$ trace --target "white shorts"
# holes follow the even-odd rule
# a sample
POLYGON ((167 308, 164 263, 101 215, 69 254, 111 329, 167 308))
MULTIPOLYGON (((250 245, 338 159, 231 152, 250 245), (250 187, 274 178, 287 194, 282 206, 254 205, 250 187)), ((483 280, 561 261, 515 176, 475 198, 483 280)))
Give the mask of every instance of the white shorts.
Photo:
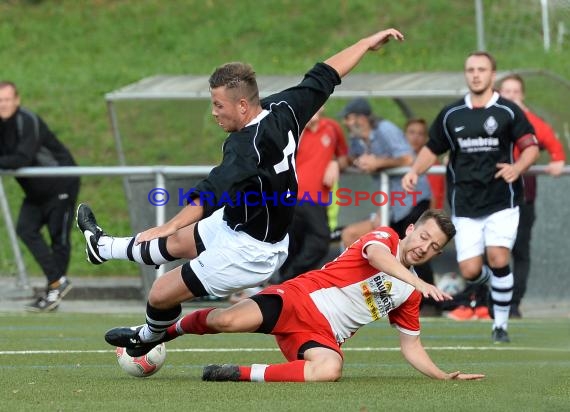
POLYGON ((505 209, 483 217, 477 218, 457 217, 452 215, 452 221, 456 227, 455 246, 456 244, 457 261, 461 262, 467 259, 483 255, 485 251, 485 247, 492 246, 498 246, 512 249, 516 238, 519 219, 519 207, 505 209))
POLYGON ((198 232, 205 247, 204 251, 196 258, 190 261, 191 268, 206 290, 211 296, 226 297, 239 290, 260 285, 269 279, 272 275, 285 261, 287 257, 289 240, 287 235, 283 240, 276 243, 262 242, 252 237, 244 232, 232 230, 223 219, 223 209, 219 209, 207 218, 200 221, 198 225, 198 232))

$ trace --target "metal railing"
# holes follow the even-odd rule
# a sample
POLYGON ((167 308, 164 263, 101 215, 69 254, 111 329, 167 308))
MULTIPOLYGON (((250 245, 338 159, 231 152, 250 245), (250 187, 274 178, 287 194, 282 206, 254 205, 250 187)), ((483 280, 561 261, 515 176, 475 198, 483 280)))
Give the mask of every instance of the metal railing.
MULTIPOLYGON (((29 287, 28 278, 7 199, 2 180, 2 176, 27 177, 81 176, 154 176, 155 187, 166 187, 165 175, 181 175, 198 177, 207 175, 214 166, 110 166, 106 167, 102 166, 84 167, 66 166, 64 167, 29 167, 12 170, 0 170, 0 206, 3 218, 7 228, 9 238, 16 263, 19 283, 21 287, 25 288, 29 287)), ((155 223, 159 225, 165 223, 165 207, 155 207, 155 223)), ((160 267, 157 271, 157 275, 163 274, 160 267)))
MULTIPOLYGON (((81 176, 154 176, 155 188, 166 188, 165 176, 183 176, 200 177, 207 176, 214 166, 94 166, 92 167, 29 167, 12 170, 0 170, 0 206, 3 218, 7 228, 9 240, 11 244, 17 268, 20 287, 29 287, 28 278, 20 249, 9 206, 2 181, 2 176, 27 177, 81 176)), ((389 182, 389 176, 405 174, 409 170, 408 166, 386 170, 380 173, 380 190, 384 193, 390 193, 389 182)), ((389 225, 389 202, 385 205, 380 207, 381 225, 389 225)), ((157 206, 155 210, 155 222, 157 226, 165 223, 165 208, 157 206)), ((546 166, 534 166, 527 172, 538 175, 546 173, 546 166)), ((445 174, 445 166, 438 165, 431 168, 427 173, 431 174, 445 174)), ((563 174, 570 175, 570 166, 565 166, 563 174)), ((161 275, 161 269, 157 269, 157 275, 161 275)))

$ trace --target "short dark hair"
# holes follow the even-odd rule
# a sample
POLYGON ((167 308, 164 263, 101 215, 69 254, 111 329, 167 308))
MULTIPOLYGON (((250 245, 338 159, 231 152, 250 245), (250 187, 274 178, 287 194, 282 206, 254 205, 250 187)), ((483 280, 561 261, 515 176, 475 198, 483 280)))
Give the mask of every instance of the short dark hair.
POLYGON ((428 209, 420 216, 416 222, 416 225, 420 225, 430 219, 434 219, 437 225, 448 238, 448 242, 453 239, 456 233, 455 227, 448 215, 442 210, 434 209, 428 209))
POLYGON ((240 62, 230 62, 232 63, 227 63, 215 69, 209 79, 209 85, 211 90, 220 87, 224 87, 237 91, 241 96, 246 97, 250 102, 259 103, 259 91, 256 79, 256 75, 251 65, 240 62))
POLYGON ((0 89, 8 87, 10 87, 14 90, 15 94, 15 96, 19 96, 18 88, 17 88, 16 84, 10 81, 0 81, 0 89))
POLYGON ((483 51, 476 51, 471 53, 466 57, 468 58, 474 56, 482 57, 486 57, 491 63, 492 70, 495 71, 497 70, 497 65, 496 60, 489 52, 483 51))
POLYGON ((404 127, 404 130, 406 130, 410 125, 415 124, 421 124, 426 130, 427 128, 427 122, 425 119, 421 118, 411 118, 407 120, 404 127))
POLYGON ((504 82, 508 80, 513 80, 518 82, 520 83, 522 92, 525 93, 525 83, 521 75, 520 75, 516 73, 512 73, 508 75, 501 79, 497 86, 500 90, 500 88, 503 83, 504 82))

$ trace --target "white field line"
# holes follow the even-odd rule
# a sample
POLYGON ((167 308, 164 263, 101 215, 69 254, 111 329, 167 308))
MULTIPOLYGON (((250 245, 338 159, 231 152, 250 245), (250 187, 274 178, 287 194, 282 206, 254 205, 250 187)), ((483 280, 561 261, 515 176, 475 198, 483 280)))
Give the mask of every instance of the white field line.
MULTIPOLYGON (((503 346, 429 346, 424 348, 429 351, 491 351, 552 352, 570 352, 570 348, 523 347, 503 346)), ((276 352, 280 349, 274 348, 188 348, 184 349, 178 348, 169 348, 167 352, 176 353, 222 353, 245 352, 276 352)), ((107 353, 114 352, 113 348, 105 350, 34 350, 0 351, 0 355, 31 355, 54 354, 86 354, 107 353)), ((396 352, 401 350, 397 347, 354 347, 350 348, 343 348, 343 352, 396 352)))

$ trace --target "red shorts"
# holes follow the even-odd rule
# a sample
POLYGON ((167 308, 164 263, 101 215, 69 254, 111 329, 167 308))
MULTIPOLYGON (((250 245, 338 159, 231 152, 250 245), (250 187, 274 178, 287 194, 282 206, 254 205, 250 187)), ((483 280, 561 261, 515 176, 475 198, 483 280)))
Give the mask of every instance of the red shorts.
POLYGON ((280 296, 283 303, 282 310, 276 324, 271 333, 275 338, 280 349, 288 361, 303 359, 299 351, 301 347, 309 342, 315 342, 319 345, 312 346, 323 346, 335 351, 343 358, 343 354, 335 338, 329 323, 306 293, 289 284, 269 286, 258 294, 276 295, 280 296))

